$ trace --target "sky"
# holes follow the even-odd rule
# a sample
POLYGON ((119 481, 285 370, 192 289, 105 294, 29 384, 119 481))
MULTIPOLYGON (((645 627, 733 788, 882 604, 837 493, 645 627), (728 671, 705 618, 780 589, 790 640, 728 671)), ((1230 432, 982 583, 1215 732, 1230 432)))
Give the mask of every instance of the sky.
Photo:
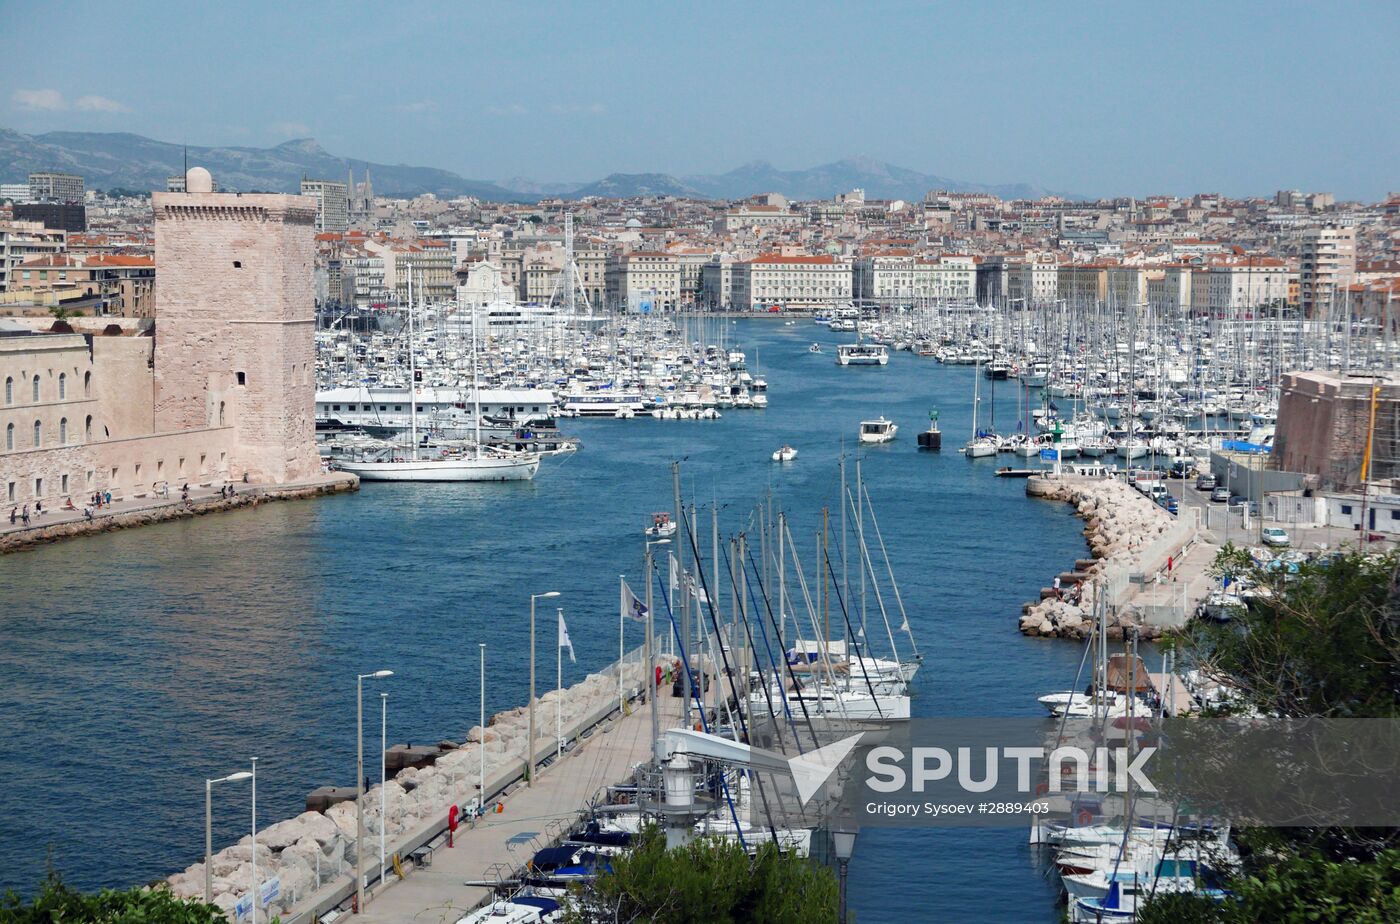
POLYGON ((1191 194, 1264 195, 1288 187, 1374 201, 1400 184, 1400 2, 1292 2, 1068 3, 770 2, 378 3, 240 0, 232 3, 52 2, 40 5, 0 0, 0 126, 31 134, 54 130, 125 131, 188 144, 263 146, 312 136, 334 155, 445 168, 474 179, 585 182, 616 172, 719 173, 758 159, 793 170, 858 155, 941 176, 979 183, 1022 183, 1087 195, 1191 194))

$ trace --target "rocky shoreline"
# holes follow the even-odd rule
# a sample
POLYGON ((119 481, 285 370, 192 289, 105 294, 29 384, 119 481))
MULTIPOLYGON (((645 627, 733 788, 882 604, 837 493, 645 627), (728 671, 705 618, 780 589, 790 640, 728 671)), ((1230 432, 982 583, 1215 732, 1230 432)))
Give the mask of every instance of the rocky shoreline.
MULTIPOLYGON (((1078 516, 1086 521, 1084 532, 1093 560, 1078 563, 1074 572, 1061 575, 1061 596, 1049 589, 1042 591, 1042 600, 1025 605, 1019 623, 1020 632, 1029 636, 1084 639, 1091 631, 1095 598, 1110 566, 1123 571, 1141 564, 1141 552, 1170 529, 1174 522, 1170 514, 1129 485, 1115 479, 1094 479, 1065 476, 1030 478, 1027 484, 1027 495, 1074 504, 1078 516)), ((1141 622, 1130 606, 1118 611, 1110 610, 1108 636, 1122 639, 1125 628, 1136 627, 1142 639, 1151 639, 1162 633, 1159 627, 1141 622)))

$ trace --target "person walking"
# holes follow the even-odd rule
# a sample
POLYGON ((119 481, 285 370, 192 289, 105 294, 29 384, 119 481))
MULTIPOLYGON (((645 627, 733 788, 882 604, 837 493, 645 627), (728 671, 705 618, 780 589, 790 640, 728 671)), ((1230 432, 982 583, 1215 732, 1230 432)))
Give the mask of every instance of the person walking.
POLYGON ((83 511, 86 521, 91 522, 93 519, 93 508, 89 505, 84 505, 83 511))
POLYGON ((43 514, 43 509, 42 500, 36 500, 35 509, 35 515, 41 517, 43 514))
POLYGON ((11 525, 15 525, 17 521, 18 517, 18 508, 13 505, 9 515, 9 520, 11 525))
POLYGON ((27 527, 30 525, 30 515, 27 503, 22 509, 21 518, 23 525, 27 527))

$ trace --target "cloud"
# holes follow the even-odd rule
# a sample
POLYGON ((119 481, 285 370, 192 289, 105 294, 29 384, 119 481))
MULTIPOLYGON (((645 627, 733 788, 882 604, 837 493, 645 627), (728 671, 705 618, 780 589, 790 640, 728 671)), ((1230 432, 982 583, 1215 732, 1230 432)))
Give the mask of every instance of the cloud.
POLYGON ((275 134, 285 136, 307 136, 311 134, 311 128, 303 122, 285 121, 275 123, 270 126, 271 131, 275 134))
POLYGON ((60 111, 67 108, 67 104, 63 96, 59 91, 52 89, 17 89, 12 94, 12 101, 22 109, 34 111, 60 111))
POLYGON ((85 95, 76 100, 73 108, 77 110, 113 113, 126 113, 131 111, 129 107, 121 102, 97 95, 85 95))
POLYGON ((509 104, 493 104, 487 107, 488 114, 498 116, 507 116, 524 115, 528 113, 527 109, 524 105, 517 103, 509 104))
POLYGON ((87 112, 118 113, 126 113, 131 111, 130 107, 118 101, 98 95, 84 95, 77 98, 71 105, 60 91, 49 88, 44 89, 21 89, 13 91, 11 99, 21 109, 32 111, 62 111, 73 110, 87 112))
POLYGON ((418 113, 431 111, 435 111, 438 107, 436 101, 426 100, 420 100, 401 104, 395 107, 397 111, 407 113, 418 113))
POLYGON ((557 115, 601 115, 607 113, 607 106, 597 102, 589 104, 551 104, 550 112, 557 115))

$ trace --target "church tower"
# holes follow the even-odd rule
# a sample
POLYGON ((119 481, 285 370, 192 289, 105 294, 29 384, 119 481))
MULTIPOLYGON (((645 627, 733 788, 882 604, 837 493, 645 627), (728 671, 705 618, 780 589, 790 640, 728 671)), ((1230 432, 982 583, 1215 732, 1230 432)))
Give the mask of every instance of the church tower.
POLYGON ((320 472, 314 434, 314 303, 313 272, 316 199, 299 195, 215 193, 209 171, 196 167, 187 171, 185 192, 153 193, 156 263, 159 268, 155 356, 156 430, 163 432, 213 427, 233 427, 229 465, 231 477, 257 483, 284 483, 308 478, 320 472))

